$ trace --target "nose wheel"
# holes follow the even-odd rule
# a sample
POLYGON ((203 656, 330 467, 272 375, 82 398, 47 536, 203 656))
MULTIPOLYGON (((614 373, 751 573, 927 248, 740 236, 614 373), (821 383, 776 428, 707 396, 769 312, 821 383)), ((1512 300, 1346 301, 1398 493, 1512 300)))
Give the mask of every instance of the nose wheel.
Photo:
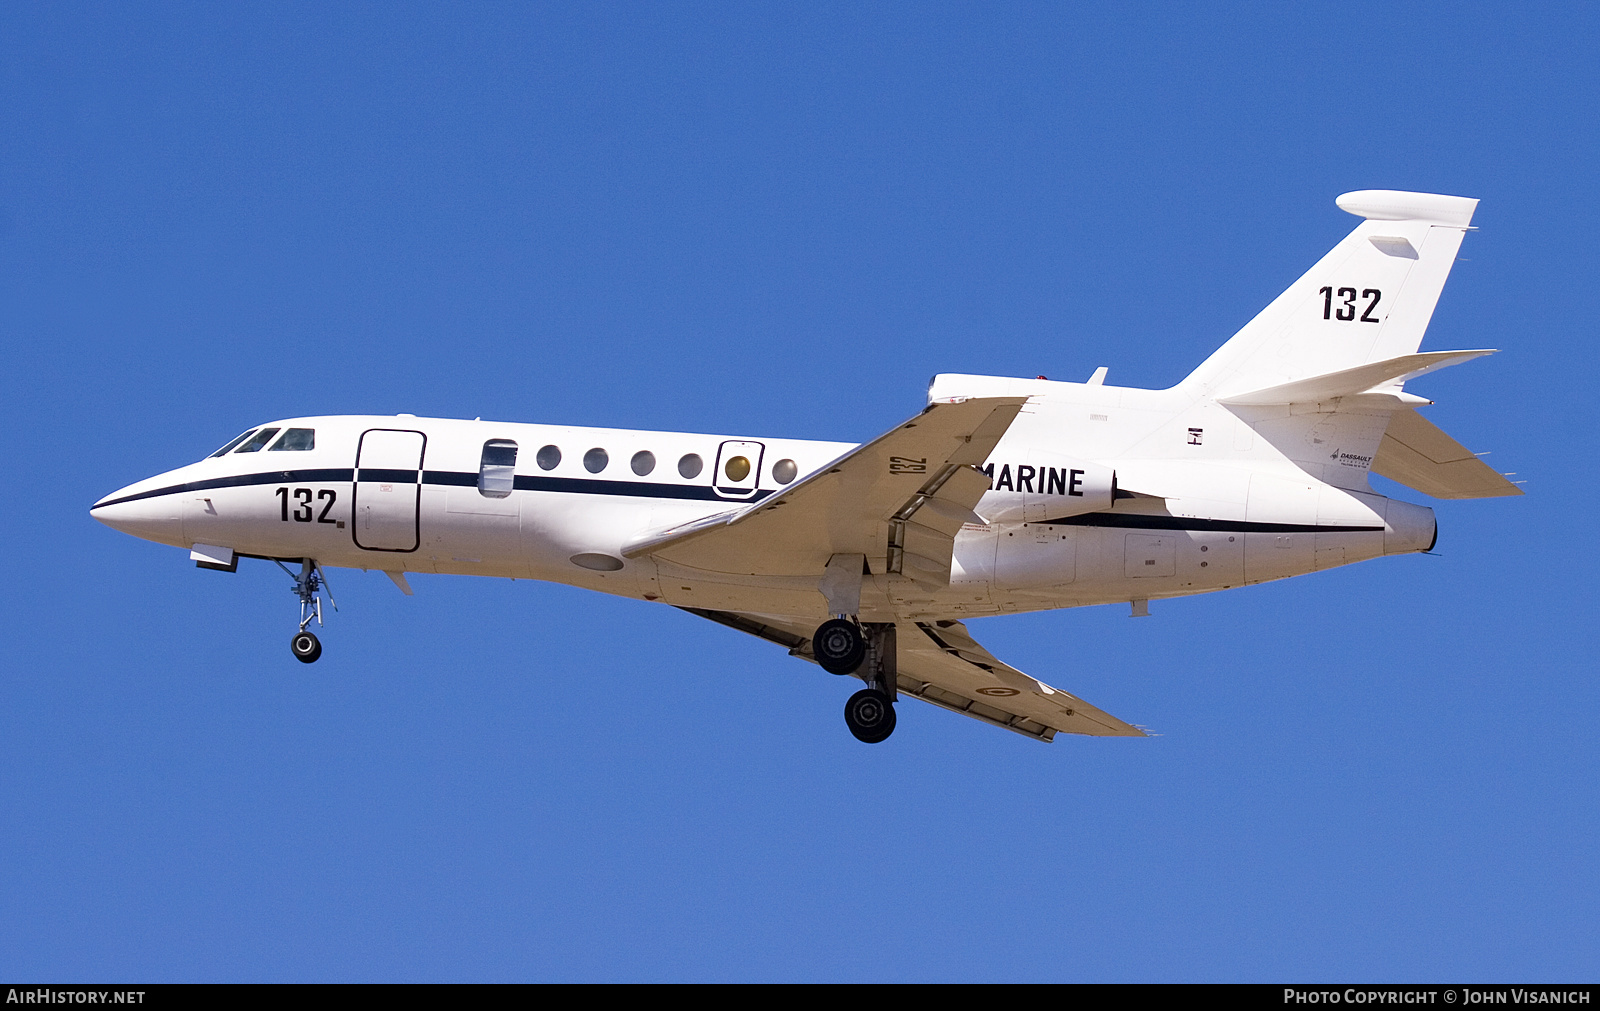
POLYGON ((321 594, 326 591, 331 605, 336 612, 337 606, 328 587, 326 577, 318 564, 312 558, 303 558, 298 575, 279 560, 275 563, 294 579, 294 591, 299 598, 301 615, 298 629, 291 640, 291 650, 296 659, 307 664, 315 662, 322 655, 322 647, 317 636, 308 630, 309 625, 314 619, 320 628, 322 624, 321 594))
POLYGON ((322 653, 322 647, 316 635, 308 631, 299 631, 291 638, 291 649, 296 659, 308 664, 316 661, 322 653))

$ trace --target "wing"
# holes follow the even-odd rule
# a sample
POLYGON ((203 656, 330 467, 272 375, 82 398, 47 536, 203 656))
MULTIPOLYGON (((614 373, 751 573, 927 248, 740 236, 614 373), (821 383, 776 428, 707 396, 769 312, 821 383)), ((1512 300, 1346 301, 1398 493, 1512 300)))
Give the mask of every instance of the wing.
POLYGON ((822 574, 833 554, 864 554, 873 572, 897 572, 933 585, 948 585, 953 541, 964 523, 981 521, 971 510, 989 486, 989 478, 979 470, 1026 401, 1025 397, 973 398, 959 403, 937 404, 878 438, 855 449, 763 502, 649 535, 623 548, 627 558, 653 555, 678 564, 720 572, 753 575, 822 574))
POLYGON ((1095 736, 1146 736, 1143 731, 998 660, 972 638, 964 624, 958 621, 901 623, 897 628, 898 690, 943 707, 1042 740, 1051 740, 1057 731, 1095 736))
MULTIPOLYGON (((900 622, 895 630, 898 691, 961 714, 1043 741, 1050 741, 1059 732, 1098 736, 1146 736, 1143 731, 999 661, 973 639, 960 621, 900 622)), ((809 630, 785 619, 683 607, 691 613, 787 647, 792 655, 811 660, 809 630)))

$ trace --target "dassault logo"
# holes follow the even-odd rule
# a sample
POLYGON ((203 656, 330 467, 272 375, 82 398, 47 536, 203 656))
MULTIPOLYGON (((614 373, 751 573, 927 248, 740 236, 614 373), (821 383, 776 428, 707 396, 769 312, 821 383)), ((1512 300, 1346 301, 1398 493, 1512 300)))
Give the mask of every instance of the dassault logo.
POLYGON ((1347 466, 1353 466, 1365 469, 1370 468, 1372 457, 1342 452, 1337 449, 1330 455, 1330 459, 1347 466))
POLYGON ((1084 470, 1016 465, 1014 481, 1011 464, 1002 464, 997 479, 995 473, 995 464, 991 462, 983 468, 983 472, 990 478, 992 490, 1023 491, 1038 494, 1054 494, 1083 497, 1082 489, 1084 470))

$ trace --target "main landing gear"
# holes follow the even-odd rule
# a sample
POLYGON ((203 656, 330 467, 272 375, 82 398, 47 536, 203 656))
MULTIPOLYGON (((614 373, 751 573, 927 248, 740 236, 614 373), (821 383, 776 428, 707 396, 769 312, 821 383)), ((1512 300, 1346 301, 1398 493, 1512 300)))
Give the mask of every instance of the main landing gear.
POLYGON ((896 713, 888 696, 875 688, 866 688, 853 694, 847 702, 844 710, 846 723, 853 736, 863 743, 878 743, 891 736, 896 724, 896 713))
POLYGON ((815 632, 812 643, 813 653, 819 665, 832 674, 843 675, 854 673, 862 664, 867 654, 867 642, 856 623, 843 617, 826 620, 815 632))
POLYGON ((845 721, 852 735, 864 743, 880 743, 891 735, 897 723, 893 703, 897 697, 895 666, 895 625, 891 623, 869 623, 863 626, 850 616, 841 615, 822 623, 812 637, 812 653, 821 667, 837 675, 855 674, 867 683, 867 687, 851 696, 845 707, 845 721))
MULTIPOLYGON (((304 663, 313 663, 322 655, 322 647, 317 636, 308 630, 308 626, 314 618, 320 628, 323 624, 320 593, 328 590, 326 578, 319 565, 312 558, 302 558, 300 572, 296 574, 279 560, 275 563, 295 580, 293 589, 300 601, 301 615, 297 632, 291 637, 291 650, 296 659, 304 663)), ((336 612, 338 607, 328 591, 329 601, 336 612)))

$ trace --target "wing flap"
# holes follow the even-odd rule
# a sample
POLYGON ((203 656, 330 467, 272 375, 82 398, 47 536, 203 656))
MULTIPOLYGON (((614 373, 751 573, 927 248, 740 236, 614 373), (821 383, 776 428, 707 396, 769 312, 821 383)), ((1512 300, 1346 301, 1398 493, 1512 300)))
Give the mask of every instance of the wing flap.
POLYGON ((1048 743, 1052 741, 1058 731, 1054 728, 991 704, 982 703, 932 683, 909 678, 902 675, 898 680, 899 692, 957 713, 1048 743))
POLYGON ((1414 410, 1403 410, 1392 415, 1371 467, 1374 472, 1432 497, 1443 499, 1465 499, 1522 495, 1521 489, 1414 410))

